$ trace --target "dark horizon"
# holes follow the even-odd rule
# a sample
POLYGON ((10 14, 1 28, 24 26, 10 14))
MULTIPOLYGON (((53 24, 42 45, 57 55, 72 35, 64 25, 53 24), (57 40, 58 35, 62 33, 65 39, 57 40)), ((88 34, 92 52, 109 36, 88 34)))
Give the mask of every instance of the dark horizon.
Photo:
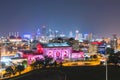
POLYGON ((118 34, 119 37, 120 35, 119 31, 120 29, 120 1, 116 0, 0 0, 0 35, 8 34, 8 32, 18 32, 21 34, 28 33, 32 33, 42 26, 45 25, 47 29, 52 28, 50 29, 58 30, 61 32, 63 32, 68 35, 70 33, 67 31, 73 31, 73 32, 77 29, 82 33, 91 33, 99 35, 97 36, 101 36, 105 37, 108 36, 112 36, 112 34, 118 34))

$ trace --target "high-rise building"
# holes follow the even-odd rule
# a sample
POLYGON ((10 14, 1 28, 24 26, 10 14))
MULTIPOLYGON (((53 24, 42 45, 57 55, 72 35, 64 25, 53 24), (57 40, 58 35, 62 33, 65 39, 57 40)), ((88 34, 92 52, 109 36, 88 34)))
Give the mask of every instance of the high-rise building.
POLYGON ((49 30, 49 36, 53 35, 52 34, 52 30, 50 28, 49 30))
POLYGON ((79 33, 78 36, 79 41, 82 41, 83 40, 83 36, 82 33, 79 33))
POLYGON ((38 27, 36 35, 39 36, 41 35, 40 29, 38 27))
POLYGON ((19 37, 19 32, 16 32, 16 35, 14 36, 19 37))
POLYGON ((116 51, 117 47, 117 36, 118 35, 114 34, 113 35, 112 43, 113 41, 112 46, 116 51))
POLYGON ((13 33, 9 32, 9 36, 13 35, 11 34, 13 33))
POLYGON ((71 31, 70 30, 69 35, 70 38, 73 37, 73 32, 71 31))
POLYGON ((93 34, 91 33, 89 34, 88 35, 88 41, 92 41, 92 40, 93 36, 92 38, 93 34))
POLYGON ((42 36, 46 36, 46 26, 42 26, 41 32, 42 36))
POLYGON ((41 32, 39 28, 38 27, 36 34, 35 33, 36 39, 36 40, 40 40, 39 39, 41 35, 41 32))
POLYGON ((58 30, 55 30, 55 37, 56 37, 60 36, 58 34, 58 30))
POLYGON ((84 40, 87 40, 88 38, 88 34, 84 34, 84 40))
POLYGON ((19 33, 20 32, 9 32, 9 37, 14 36, 12 37, 18 38, 20 36, 19 33))
POLYGON ((75 40, 79 40, 79 30, 74 31, 76 32, 75 40))

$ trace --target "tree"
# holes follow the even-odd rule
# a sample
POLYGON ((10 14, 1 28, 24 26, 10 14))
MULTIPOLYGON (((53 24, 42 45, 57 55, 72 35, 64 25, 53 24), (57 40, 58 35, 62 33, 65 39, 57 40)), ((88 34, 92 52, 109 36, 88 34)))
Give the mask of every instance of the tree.
POLYGON ((16 69, 17 71, 17 73, 18 71, 20 76, 21 72, 25 69, 23 65, 17 65, 16 69))
POLYGON ((93 58, 96 59, 97 59, 97 55, 93 55, 93 58))
POLYGON ((107 58, 109 58, 108 62, 110 63, 114 63, 116 66, 119 62, 120 64, 120 51, 114 54, 112 54, 107 58))
POLYGON ((59 37, 58 36, 57 41, 58 43, 62 43, 64 41, 63 38, 59 37))
POLYGON ((73 44, 72 47, 74 51, 79 51, 80 50, 79 43, 79 42, 75 40, 74 42, 73 40, 73 44))
POLYGON ((4 70, 11 75, 11 74, 15 74, 15 72, 13 68, 11 67, 13 66, 9 66, 4 70))
POLYGON ((35 66, 35 62, 34 62, 30 64, 31 67, 34 71, 36 64, 35 66))
POLYGON ((69 38, 67 42, 71 47, 73 45, 73 41, 76 39, 73 38, 69 38))
POLYGON ((44 66, 44 60, 42 59, 40 59, 38 60, 39 68, 44 66))
POLYGON ((42 59, 36 59, 36 60, 35 64, 37 68, 38 66, 38 70, 42 65, 42 68, 44 64, 44 60, 42 59))
POLYGON ((53 64, 54 64, 55 68, 57 65, 56 59, 53 64))
POLYGON ((114 49, 112 48, 106 48, 105 52, 107 52, 105 53, 111 55, 114 54, 114 49))
POLYGON ((25 59, 22 63, 22 64, 26 69, 27 65, 27 61, 25 59))
POLYGON ((45 67, 50 64, 50 62, 54 59, 52 58, 47 56, 43 57, 45 58, 44 61, 44 67, 45 67))

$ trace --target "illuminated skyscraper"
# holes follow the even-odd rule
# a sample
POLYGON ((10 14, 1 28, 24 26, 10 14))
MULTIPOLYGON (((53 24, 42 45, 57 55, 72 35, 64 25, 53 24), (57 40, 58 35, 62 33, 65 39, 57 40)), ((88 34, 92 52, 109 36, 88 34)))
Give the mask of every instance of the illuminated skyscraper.
POLYGON ((52 30, 50 28, 49 30, 49 36, 53 35, 52 34, 52 30))
POLYGON ((76 33, 75 40, 78 40, 79 38, 79 30, 76 30, 76 33))
POLYGON ((38 27, 36 35, 39 36, 41 35, 40 30, 38 27))
POLYGON ((14 36, 16 38, 18 38, 20 36, 19 33, 20 32, 9 32, 9 37, 14 36))
POLYGON ((79 41, 82 41, 83 39, 82 33, 79 33, 78 36, 79 41))
POLYGON ((12 32, 11 35, 14 36, 14 32, 12 32))
POLYGON ((35 37, 36 35, 36 40, 40 40, 39 39, 41 35, 40 29, 38 27, 35 37))
POLYGON ((112 42, 113 40, 112 46, 116 51, 117 47, 117 35, 115 34, 113 34, 113 37, 112 42))
POLYGON ((9 34, 10 37, 12 35, 10 31, 9 34))
POLYGON ((15 32, 14 36, 15 34, 15 37, 19 37, 19 32, 15 32))
POLYGON ((41 32, 42 36, 46 36, 46 26, 42 26, 41 32))
POLYGON ((88 38, 88 34, 84 34, 84 40, 87 40, 88 38))
POLYGON ((92 41, 93 35, 91 32, 88 36, 88 41, 92 41))
POLYGON ((70 38, 73 37, 73 32, 71 31, 70 30, 69 35, 70 38))
POLYGON ((55 37, 58 37, 58 30, 55 30, 55 37))

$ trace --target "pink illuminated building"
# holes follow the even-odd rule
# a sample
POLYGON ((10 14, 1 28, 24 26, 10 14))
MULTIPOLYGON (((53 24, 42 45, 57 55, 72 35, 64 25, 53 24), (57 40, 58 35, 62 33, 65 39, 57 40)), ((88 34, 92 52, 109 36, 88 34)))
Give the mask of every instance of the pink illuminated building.
POLYGON ((43 51, 44 55, 46 55, 53 58, 55 60, 62 60, 69 59, 70 60, 75 59, 80 60, 78 59, 83 59, 84 57, 84 53, 80 51, 78 51, 74 52, 71 46, 70 46, 66 43, 49 43, 49 45, 48 43, 46 47, 44 47, 43 51))
POLYGON ((48 48, 44 48, 44 55, 48 55, 48 56, 53 58, 55 60, 64 60, 65 58, 69 58, 70 59, 71 58, 72 48, 70 47, 50 47, 48 48))
POLYGON ((80 51, 76 52, 72 52, 71 58, 74 60, 83 60, 84 58, 84 52, 78 52, 80 51))
POLYGON ((36 48, 37 46, 37 50, 33 51, 32 50, 30 51, 19 51, 18 54, 19 57, 27 58, 29 64, 31 64, 33 60, 34 61, 37 59, 35 58, 44 59, 44 56, 47 56, 52 58, 57 61, 62 61, 66 59, 68 60, 77 59, 78 60, 80 58, 84 58, 84 53, 82 52, 71 52, 73 51, 71 46, 70 46, 66 43, 50 43, 45 46, 43 48, 42 45, 38 44, 37 44, 36 48))
POLYGON ((31 65, 32 61, 36 61, 36 58, 43 59, 44 59, 44 57, 41 53, 37 53, 37 51, 27 50, 21 50, 17 52, 15 56, 16 57, 25 59, 26 58, 28 62, 29 65, 30 63, 31 65))

